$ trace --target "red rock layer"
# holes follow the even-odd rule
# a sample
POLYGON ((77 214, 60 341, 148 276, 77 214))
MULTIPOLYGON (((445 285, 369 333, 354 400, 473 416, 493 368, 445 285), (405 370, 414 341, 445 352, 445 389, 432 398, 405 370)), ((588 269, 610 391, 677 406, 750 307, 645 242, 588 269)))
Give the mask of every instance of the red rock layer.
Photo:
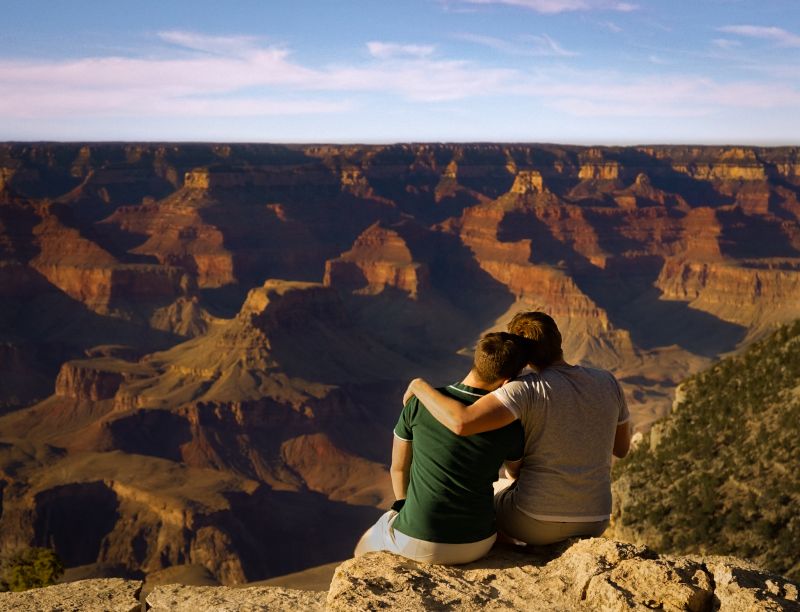
POLYGON ((379 293, 386 287, 393 287, 415 298, 429 286, 429 274, 427 266, 423 263, 415 261, 407 243, 398 232, 376 223, 365 230, 356 240, 352 249, 344 253, 338 258, 327 261, 323 283, 328 286, 370 294, 379 293))

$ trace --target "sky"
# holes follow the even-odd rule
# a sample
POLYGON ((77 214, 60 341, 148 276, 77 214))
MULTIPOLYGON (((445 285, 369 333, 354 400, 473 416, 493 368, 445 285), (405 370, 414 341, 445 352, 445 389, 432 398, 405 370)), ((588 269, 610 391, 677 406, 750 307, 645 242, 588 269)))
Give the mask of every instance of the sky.
POLYGON ((368 143, 413 142, 538 142, 588 144, 721 144, 800 145, 800 3, 796 0, 214 0, 0 0, 0 141, 164 141, 368 143))

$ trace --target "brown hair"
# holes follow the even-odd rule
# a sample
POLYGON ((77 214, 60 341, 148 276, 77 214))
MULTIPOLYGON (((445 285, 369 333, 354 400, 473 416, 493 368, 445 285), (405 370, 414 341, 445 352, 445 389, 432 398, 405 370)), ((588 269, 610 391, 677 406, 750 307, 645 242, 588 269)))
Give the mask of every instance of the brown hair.
POLYGON ((514 378, 526 364, 528 360, 528 352, 526 339, 505 332, 497 332, 484 335, 478 343, 474 356, 473 368, 478 377, 485 383, 493 383, 499 380, 514 378))
POLYGON ((562 343, 562 337, 554 320, 548 315, 539 311, 523 311, 516 314, 508 324, 507 328, 509 332, 523 337, 531 341, 530 350, 528 361, 540 370, 563 358, 562 343))

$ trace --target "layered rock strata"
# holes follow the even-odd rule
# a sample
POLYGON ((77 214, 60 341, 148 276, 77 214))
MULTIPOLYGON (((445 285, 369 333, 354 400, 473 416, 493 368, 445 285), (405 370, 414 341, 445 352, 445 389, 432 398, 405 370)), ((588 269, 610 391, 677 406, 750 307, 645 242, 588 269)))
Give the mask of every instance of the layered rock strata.
POLYGON ((464 374, 474 342, 487 330, 501 329, 518 309, 544 309, 553 314, 564 332, 566 359, 611 368, 622 381, 637 429, 643 431, 670 410, 674 385, 727 352, 739 350, 780 322, 797 318, 800 247, 800 156, 798 148, 716 147, 585 147, 519 144, 275 145, 131 144, 0 144, 0 413, 0 486, 3 492, 0 538, 7 546, 59 541, 73 563, 89 559, 152 571, 191 560, 230 583, 302 568, 301 547, 268 557, 241 535, 250 529, 282 545, 305 532, 301 523, 323 510, 341 518, 341 539, 306 564, 340 559, 389 494, 386 466, 391 430, 406 379, 421 374, 440 385, 464 374), (81 517, 69 496, 98 507, 82 541, 50 516, 81 517), (284 535, 260 531, 258 510, 265 505, 284 535), (157 471, 198 486, 167 486, 157 471))

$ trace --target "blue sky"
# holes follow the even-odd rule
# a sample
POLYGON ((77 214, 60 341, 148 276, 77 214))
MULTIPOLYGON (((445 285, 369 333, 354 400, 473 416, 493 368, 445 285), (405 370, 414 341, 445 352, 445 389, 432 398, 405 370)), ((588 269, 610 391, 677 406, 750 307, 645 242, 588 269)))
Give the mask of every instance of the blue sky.
POLYGON ((5 0, 0 28, 0 140, 138 140, 302 142, 501 141, 597 144, 686 143, 800 144, 800 2, 793 0, 312 0, 215 1, 5 0))

